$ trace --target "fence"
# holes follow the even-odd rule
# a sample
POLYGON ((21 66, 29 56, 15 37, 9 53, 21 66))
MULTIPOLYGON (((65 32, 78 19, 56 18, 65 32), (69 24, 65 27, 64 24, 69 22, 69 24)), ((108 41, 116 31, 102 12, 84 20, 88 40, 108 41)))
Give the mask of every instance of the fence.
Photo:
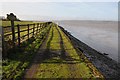
MULTIPOLYGON (((0 25, 0 62, 2 59, 2 27, 0 25)), ((0 65, 1 67, 1 63, 0 65)), ((0 76, 1 78, 1 74, 0 76)))
POLYGON ((35 36, 36 35, 44 28, 48 26, 49 22, 44 22, 46 23, 40 23, 28 24, 22 25, 18 24, 18 25, 4 26, 2 28, 2 42, 3 46, 2 44, 3 53, 7 53, 6 52, 4 52, 8 50, 6 49, 13 48, 16 46, 20 46, 21 43, 25 41, 30 39, 30 38, 35 36))

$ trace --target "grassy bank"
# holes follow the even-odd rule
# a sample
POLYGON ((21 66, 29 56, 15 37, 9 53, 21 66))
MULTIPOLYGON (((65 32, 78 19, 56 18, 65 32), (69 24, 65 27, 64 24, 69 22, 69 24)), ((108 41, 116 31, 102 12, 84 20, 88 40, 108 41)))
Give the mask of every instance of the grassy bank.
POLYGON ((14 51, 9 52, 9 53, 8 57, 3 60, 3 79, 13 79, 17 80, 21 78, 22 78, 26 68, 30 65, 30 63, 36 52, 39 48, 43 41, 46 37, 47 33, 49 30, 50 26, 45 28, 39 33, 39 34, 32 38, 28 41, 25 42, 21 44, 21 48, 16 48, 16 50, 14 51))
POLYGON ((46 55, 48 55, 48 56, 44 58, 44 59, 39 65, 39 66, 38 70, 36 74, 34 74, 34 78, 85 78, 83 79, 88 78, 103 78, 102 74, 85 58, 85 56, 80 56, 78 54, 76 50, 72 44, 71 43, 67 36, 66 36, 56 24, 54 24, 50 30, 50 32, 47 40, 46 47, 46 51, 47 49, 46 55), (83 60, 82 61, 82 57, 85 59, 83 60), (92 66, 90 69, 90 65, 92 66))

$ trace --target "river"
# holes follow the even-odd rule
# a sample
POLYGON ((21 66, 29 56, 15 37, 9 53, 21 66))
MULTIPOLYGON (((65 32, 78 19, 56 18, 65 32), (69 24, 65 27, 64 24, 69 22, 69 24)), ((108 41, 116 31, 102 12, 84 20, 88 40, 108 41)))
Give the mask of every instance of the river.
POLYGON ((118 26, 117 22, 113 21, 86 21, 72 20, 68 20, 66 21, 57 21, 58 24, 63 27, 68 31, 74 36, 78 39, 85 43, 96 50, 102 53, 107 53, 109 57, 117 61, 118 61, 118 26))

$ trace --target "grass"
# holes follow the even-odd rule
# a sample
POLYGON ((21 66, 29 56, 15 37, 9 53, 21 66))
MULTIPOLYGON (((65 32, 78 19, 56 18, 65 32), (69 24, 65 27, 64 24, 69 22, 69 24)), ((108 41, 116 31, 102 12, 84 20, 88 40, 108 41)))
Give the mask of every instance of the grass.
POLYGON ((34 40, 31 39, 32 43, 31 44, 28 42, 23 43, 22 46, 25 48, 21 51, 22 50, 15 51, 17 52, 13 54, 11 51, 9 55, 8 58, 4 59, 3 62, 3 79, 10 79, 21 80, 22 77, 26 68, 28 67, 32 59, 35 54, 35 53, 39 48, 39 47, 42 43, 43 39, 45 39, 47 31, 49 30, 49 27, 48 27, 44 29, 38 34, 40 36, 36 36, 34 40), (40 37, 44 36, 43 37, 43 38, 40 37), (25 46, 27 47, 24 47, 25 46))
POLYGON ((36 78, 62 78, 66 76, 66 79, 69 73, 68 69, 67 71, 68 68, 69 67, 64 64, 47 64, 43 63, 41 64, 40 65, 39 73, 36 74, 36 78), (62 72, 59 70, 64 70, 62 72), (49 68, 48 69, 48 67, 49 67, 49 68))
POLYGON ((39 66, 37 70, 36 74, 34 74, 34 78, 81 78, 85 79, 90 78, 94 79, 95 78, 104 78, 103 76, 89 60, 84 56, 82 52, 78 51, 75 48, 72 44, 70 40, 66 34, 54 23, 51 23, 51 27, 52 25, 51 29, 49 24, 49 27, 43 29, 40 33, 40 34, 35 37, 33 42, 29 43, 25 43, 22 45, 27 45, 27 47, 25 47, 23 51, 19 51, 15 54, 11 54, 7 59, 3 60, 3 78, 6 79, 17 79, 17 80, 21 79, 25 71, 25 70, 29 65, 33 59, 36 52, 39 48, 39 46, 43 43, 43 39, 45 39, 47 40, 45 44, 44 43, 45 53, 40 53, 44 55, 43 56, 43 58, 45 54, 45 57, 41 63, 39 63, 39 66), (46 36, 46 34, 49 31, 47 39, 46 36))
MULTIPOLYGON (((16 21, 15 20, 14 25, 21 24, 19 25, 26 24, 32 24, 37 22, 29 21, 16 21)), ((11 26, 11 22, 9 21, 2 21, 2 25, 1 23, 0 26, 11 26)), ((40 23, 40 22, 39 21, 39 23, 40 23)))
MULTIPOLYGON (((5 47, 6 51, 8 51, 6 50, 12 47, 12 34, 11 27, 10 28, 6 28, 8 29, 4 28, 4 35, 5 47), (6 36, 7 34, 11 34, 11 35, 6 36)), ((20 32, 20 34, 21 40, 20 38, 21 42, 21 43, 27 40, 28 38, 28 36, 22 37, 23 36, 28 34, 28 31, 24 31, 25 32, 20 32)), ((24 24, 31 24, 36 23, 38 22, 26 21, 15 21, 15 25, 20 24, 20 25, 22 24, 26 25, 24 24)), ((11 25, 10 22, 11 21, 2 21, 3 25, 2 23, 2 26, 10 26, 11 25)), ((21 26, 20 29, 20 31, 25 30, 29 29, 28 28, 27 26, 21 26)), ((15 40, 16 38, 15 43, 18 44, 18 33, 15 33, 15 40)), ((18 32, 17 27, 15 27, 15 32, 18 32)), ((29 27, 30 29, 34 27, 32 26, 34 25, 30 25, 29 27)), ((29 30, 29 33, 33 32, 33 29, 31 30, 29 30)), ((29 37, 31 38, 33 35, 34 34, 30 34, 29 37)), ((40 23, 44 24, 44 22, 42 22, 40 23)), ((37 28, 34 29, 37 30, 37 28)), ((35 27, 36 27, 36 26, 35 25, 35 27)), ((36 34, 36 31, 35 32, 36 34)))
MULTIPOLYGON (((38 71, 34 76, 36 78, 85 78, 83 79, 88 78, 95 78, 100 77, 98 78, 103 78, 103 77, 99 71, 97 71, 97 70, 93 65, 92 67, 92 71, 91 69, 86 62, 82 61, 82 57, 79 56, 76 50, 73 46, 69 39, 56 24, 53 24, 52 28, 50 30, 48 39, 46 44, 47 48, 48 49, 49 49, 48 55, 49 55, 53 56, 46 59, 41 63, 40 63, 38 71), (61 50, 64 49, 64 54, 67 55, 63 57, 65 58, 60 57, 61 53, 62 54, 61 50), (94 74, 94 70, 99 74, 94 74), (60 43, 62 40, 63 44, 60 43), (55 56, 56 55, 58 56, 55 56)), ((89 60, 88 62, 90 63, 89 60)))
MULTIPOLYGON (((53 37, 50 44, 50 49, 56 49, 54 50, 58 49, 59 51, 60 47, 60 43, 59 34, 57 30, 58 29, 54 29, 57 27, 53 27, 53 37)), ((54 26, 54 25, 53 24, 53 26, 54 26)))
MULTIPOLYGON (((62 78, 63 76, 67 78, 69 71, 68 69, 67 71, 68 67, 66 64, 57 63, 59 64, 51 63, 52 62, 63 62, 61 61, 63 60, 58 57, 53 57, 49 59, 47 59, 43 62, 48 62, 48 64, 44 63, 41 63, 40 66, 39 70, 34 76, 37 78, 55 78, 53 77, 58 78, 62 78), (63 70, 61 73, 60 70, 63 70)), ((60 43, 59 34, 54 24, 53 24, 51 29, 50 30, 50 31, 47 43, 46 44, 47 48, 51 49, 49 50, 57 51, 61 49, 60 47, 60 43)))
MULTIPOLYGON (((22 25, 28 24, 33 24, 38 22, 28 21, 16 21, 15 20, 14 25, 19 25, 17 24, 21 25, 24 24, 22 25)), ((2 25, 1 23, 0 26, 11 26, 11 22, 9 21, 2 21, 2 25)), ((12 33, 11 28, 6 28, 8 29, 4 29, 4 35, 11 34, 12 33)), ((21 28, 20 26, 20 31, 25 30, 29 29, 28 28, 27 26, 22 26, 21 28)), ((21 36, 28 33, 27 32, 26 30, 25 32, 21 32, 21 36)), ((15 27, 15 32, 17 32, 17 27, 15 27)), ((30 25, 29 28, 34 28, 32 27, 34 26, 30 25)), ((19 34, 15 34, 16 38, 18 35, 19 34)), ((33 30, 30 30, 31 33, 33 30)), ((43 23, 42 21, 41 23, 43 23)), ((39 21, 39 23, 40 23, 40 22, 39 21)), ((11 37, 10 36, 10 38, 11 38, 11 37)))
POLYGON ((92 63, 89 61, 88 60, 83 54, 84 53, 79 52, 79 54, 83 55, 82 56, 78 55, 77 51, 76 50, 69 39, 65 34, 65 33, 60 30, 60 27, 59 30, 63 38, 64 46, 66 50, 66 51, 70 57, 77 60, 78 61, 80 62, 77 64, 75 64, 76 69, 77 67, 77 72, 80 72, 76 74, 80 74, 82 76, 80 77, 87 78, 99 78, 97 77, 103 78, 103 75, 95 68, 97 67, 94 67, 92 63), (84 58, 84 61, 81 59, 84 58))

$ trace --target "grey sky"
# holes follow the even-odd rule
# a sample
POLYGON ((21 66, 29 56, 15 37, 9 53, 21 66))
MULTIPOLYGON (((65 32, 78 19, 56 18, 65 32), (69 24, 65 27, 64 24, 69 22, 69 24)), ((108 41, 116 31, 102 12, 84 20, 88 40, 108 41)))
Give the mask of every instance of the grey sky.
POLYGON ((118 18, 118 3, 116 2, 6 2, 2 3, 2 15, 4 16, 8 13, 12 12, 16 14, 20 19, 33 20, 65 20, 67 19, 82 20, 80 19, 85 20, 117 20, 118 18))

